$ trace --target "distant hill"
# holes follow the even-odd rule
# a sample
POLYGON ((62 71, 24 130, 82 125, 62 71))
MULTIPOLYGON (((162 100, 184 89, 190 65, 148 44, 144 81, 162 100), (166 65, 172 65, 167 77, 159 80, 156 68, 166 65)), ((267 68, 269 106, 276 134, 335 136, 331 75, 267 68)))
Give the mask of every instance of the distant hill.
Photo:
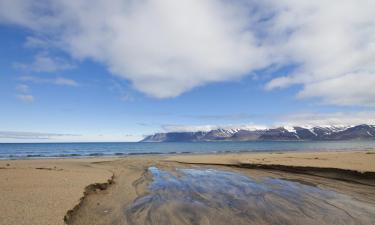
POLYGON ((257 141, 261 140, 282 141, 288 140, 289 141, 305 141, 310 140, 314 141, 327 140, 375 140, 375 125, 371 125, 361 124, 363 125, 351 126, 327 126, 305 127, 301 126, 289 127, 281 127, 265 129, 218 129, 209 131, 187 132, 177 132, 157 133, 146 137, 140 142, 193 142, 216 141, 257 141))

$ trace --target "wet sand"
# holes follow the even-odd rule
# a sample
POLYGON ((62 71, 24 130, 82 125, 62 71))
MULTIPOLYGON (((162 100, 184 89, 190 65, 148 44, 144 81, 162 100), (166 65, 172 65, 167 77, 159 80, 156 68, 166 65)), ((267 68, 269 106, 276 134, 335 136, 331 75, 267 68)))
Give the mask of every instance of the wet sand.
MULTIPOLYGON (((336 212, 337 218, 354 217, 351 219, 335 220, 335 224, 375 224, 375 162, 375 152, 330 152, 328 153, 239 154, 207 155, 145 156, 136 156, 120 158, 100 158, 90 159, 28 160, 0 161, 0 211, 0 224, 65 224, 132 224, 165 224, 212 224, 212 217, 204 217, 199 213, 208 210, 206 214, 214 215, 210 203, 199 210, 192 210, 191 206, 174 202, 162 206, 162 211, 156 211, 160 203, 153 201, 143 205, 141 211, 134 206, 139 204, 139 200, 148 196, 153 196, 153 190, 160 197, 159 189, 151 190, 150 186, 155 182, 155 174, 150 173, 150 167, 167 172, 177 178, 184 177, 177 172, 181 169, 214 170, 240 174, 254 180, 263 182, 266 176, 284 184, 301 186, 303 191, 306 186, 330 191, 344 197, 329 203, 334 205, 328 206, 320 195, 315 197, 314 201, 308 202, 300 210, 307 209, 312 204, 319 208, 336 212), (351 212, 346 212, 344 201, 358 207, 351 212)), ((226 223, 232 219, 240 224, 245 222, 244 218, 259 218, 257 224, 273 223, 277 225, 284 213, 267 214, 270 221, 263 221, 264 211, 259 211, 250 217, 239 214, 235 217, 230 208, 219 202, 215 203, 220 206, 215 208, 225 219, 226 223)), ((297 216, 301 207, 297 209, 281 195, 264 195, 268 201, 258 201, 258 209, 278 204, 290 207, 290 215, 283 220, 293 224, 298 224, 302 221, 294 220, 302 217, 297 216)), ((187 198, 210 199, 213 195, 192 191, 187 198)), ((236 199, 233 204, 237 204, 239 212, 245 213, 251 207, 246 204, 239 204, 236 199)), ((323 218, 324 212, 319 219, 321 224, 333 222, 323 218)), ((306 218, 317 216, 311 211, 307 211, 306 218)), ((252 186, 248 186, 240 186, 240 192, 252 186)), ((315 222, 311 219, 310 224, 315 222)))
MULTIPOLYGON (((375 220, 374 205, 363 198, 353 198, 351 194, 346 194, 336 188, 323 188, 318 186, 317 179, 313 183, 304 181, 304 177, 297 179, 289 179, 277 177, 272 174, 236 170, 228 170, 222 167, 211 168, 197 167, 185 167, 169 170, 150 166, 147 177, 152 174, 152 180, 145 182, 147 186, 146 192, 142 194, 126 209, 125 214, 128 224, 138 225, 145 224, 212 224, 219 225, 236 224, 240 225, 255 224, 353 224, 370 224, 375 220)), ((360 188, 362 192, 372 193, 369 189, 360 188)), ((321 183, 325 179, 319 178, 321 183)), ((341 186, 348 186, 342 182, 341 186)))

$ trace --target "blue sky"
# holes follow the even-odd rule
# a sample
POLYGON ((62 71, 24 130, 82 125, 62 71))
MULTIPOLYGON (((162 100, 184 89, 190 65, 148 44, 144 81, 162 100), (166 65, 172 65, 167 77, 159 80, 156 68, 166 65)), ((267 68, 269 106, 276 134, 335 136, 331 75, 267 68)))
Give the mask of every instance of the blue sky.
MULTIPOLYGON (((271 9, 252 1, 245 1, 249 11, 245 11, 233 3, 228 9, 223 1, 181 1, 186 7, 182 9, 171 1, 162 2, 153 0, 134 6, 127 1, 114 1, 113 6, 99 0, 85 12, 73 2, 47 1, 43 7, 30 1, 4 1, 0 2, 0 106, 0 142, 47 141, 135 141, 150 133, 178 130, 191 130, 238 126, 317 125, 342 125, 362 123, 374 123, 375 92, 370 87, 375 84, 375 69, 371 59, 375 59, 375 32, 358 26, 365 21, 370 28, 375 26, 371 13, 364 10, 369 2, 364 1, 363 6, 352 9, 354 13, 363 14, 343 25, 326 14, 327 3, 320 2, 302 5, 289 0, 282 3, 291 7, 290 12, 280 12, 278 3, 270 1, 271 9), (319 9, 311 15, 306 16, 303 30, 294 20, 287 20, 309 10, 309 6, 319 9), (92 19, 104 6, 103 14, 117 15, 116 20, 92 19), (168 21, 160 19, 161 12, 168 12, 168 21), (318 33, 310 39, 306 38, 313 30, 318 33), (337 23, 345 27, 331 31, 330 27, 337 27, 337 23), (347 29, 349 38, 341 36, 347 29), (72 14, 78 25, 71 21, 72 14), (322 25, 321 20, 326 20, 328 24, 322 25), (356 58, 347 60, 349 54, 356 58), (352 34, 349 30, 356 30, 357 34, 352 34), (330 37, 337 38, 333 44, 330 37), (119 5, 123 7, 123 11, 117 9, 119 5), (128 6, 133 13, 127 12, 128 6), (291 35, 289 29, 295 29, 291 35), (326 46, 332 47, 328 52, 326 46)), ((344 8, 331 13, 340 19, 346 12, 344 8)), ((90 4, 82 0, 81 4, 90 4)))

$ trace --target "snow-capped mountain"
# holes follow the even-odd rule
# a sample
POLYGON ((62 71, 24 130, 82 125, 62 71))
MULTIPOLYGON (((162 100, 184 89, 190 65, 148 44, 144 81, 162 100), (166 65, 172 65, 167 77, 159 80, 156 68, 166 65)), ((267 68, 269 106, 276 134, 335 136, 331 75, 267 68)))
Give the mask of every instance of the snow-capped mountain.
POLYGON ((244 128, 234 129, 217 129, 208 131, 188 132, 176 132, 158 133, 145 137, 141 142, 186 142, 209 141, 246 141, 269 140, 286 140, 293 141, 316 140, 375 140, 375 126, 363 124, 362 125, 352 126, 317 126, 313 127, 309 126, 287 126, 263 129, 248 129, 244 128))

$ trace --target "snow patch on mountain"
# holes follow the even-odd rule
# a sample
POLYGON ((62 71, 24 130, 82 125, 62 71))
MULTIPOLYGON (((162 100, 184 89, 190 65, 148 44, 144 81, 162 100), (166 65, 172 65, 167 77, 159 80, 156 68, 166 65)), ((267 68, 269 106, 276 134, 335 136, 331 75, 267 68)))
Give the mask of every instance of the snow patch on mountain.
MULTIPOLYGON (((288 132, 293 133, 297 133, 297 129, 303 128, 309 130, 313 135, 317 136, 317 130, 320 130, 327 134, 345 131, 349 128, 354 127, 354 125, 326 125, 314 126, 310 125, 292 126, 291 125, 277 126, 254 125, 199 125, 195 126, 185 125, 166 125, 162 128, 167 132, 209 132, 214 130, 231 135, 236 133, 241 130, 250 131, 265 131, 271 129, 283 129, 288 132)), ((367 125, 372 128, 375 128, 375 125, 367 125)))
POLYGON ((194 141, 218 141, 222 140, 229 141, 243 141, 266 140, 286 140, 291 141, 296 140, 300 141, 309 140, 349 140, 360 139, 375 140, 375 126, 362 124, 363 125, 351 126, 336 126, 326 125, 314 127, 308 125, 306 126, 284 126, 272 127, 248 125, 249 126, 236 126, 216 127, 216 129, 201 131, 174 131, 163 133, 159 133, 147 136, 143 141, 158 142, 194 141))
POLYGON ((294 126, 284 126, 283 128, 289 132, 294 133, 296 133, 296 130, 294 126))

